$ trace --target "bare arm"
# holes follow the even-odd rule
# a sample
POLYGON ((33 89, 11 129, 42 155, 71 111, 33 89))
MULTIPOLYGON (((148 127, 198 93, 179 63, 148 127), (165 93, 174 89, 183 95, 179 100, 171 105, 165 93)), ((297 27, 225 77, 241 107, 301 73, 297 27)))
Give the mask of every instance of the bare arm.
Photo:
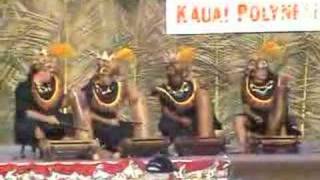
POLYGON ((273 96, 274 96, 274 103, 271 111, 269 117, 268 121, 267 134, 270 135, 276 135, 280 133, 281 133, 282 128, 286 133, 286 126, 284 125, 288 115, 288 89, 287 84, 290 78, 289 76, 286 75, 280 76, 278 82, 277 87, 273 96))
POLYGON ((38 121, 47 123, 52 124, 59 124, 59 122, 56 118, 55 116, 48 116, 33 110, 27 110, 26 112, 26 116, 30 118, 34 119, 38 121))

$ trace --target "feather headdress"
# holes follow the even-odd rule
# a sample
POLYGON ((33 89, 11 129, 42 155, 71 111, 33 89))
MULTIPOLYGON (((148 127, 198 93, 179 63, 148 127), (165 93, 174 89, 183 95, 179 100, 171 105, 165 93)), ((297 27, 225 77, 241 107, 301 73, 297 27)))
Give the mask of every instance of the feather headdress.
POLYGON ((183 63, 184 63, 188 64, 193 62, 195 58, 196 54, 196 48, 191 47, 187 46, 182 46, 178 48, 178 52, 176 54, 175 58, 176 62, 183 63))
POLYGON ((97 60, 99 61, 108 62, 125 61, 131 62, 132 61, 135 59, 135 55, 133 51, 134 50, 132 50, 128 48, 122 48, 114 52, 110 55, 105 51, 104 50, 101 54, 97 54, 97 60))
POLYGON ((70 58, 74 56, 75 55, 75 51, 71 45, 67 43, 54 43, 50 45, 48 49, 48 54, 51 56, 59 58, 70 58))
POLYGON ((99 73, 107 73, 118 72, 120 67, 120 65, 119 67, 120 62, 132 62, 135 58, 135 56, 134 51, 128 48, 122 48, 118 50, 109 55, 106 51, 104 51, 100 54, 99 55, 98 53, 96 58, 98 62, 99 73))
POLYGON ((73 57, 75 54, 75 52, 71 45, 67 43, 52 43, 54 44, 50 44, 47 48, 42 48, 34 51, 35 57, 34 55, 33 65, 41 67, 46 64, 49 63, 55 63, 55 62, 57 58, 64 58, 64 59, 73 57))
POLYGON ((279 41, 275 39, 269 39, 265 40, 257 50, 257 51, 255 54, 255 58, 252 59, 259 59, 274 60, 280 58, 284 53, 286 49, 286 46, 279 41))

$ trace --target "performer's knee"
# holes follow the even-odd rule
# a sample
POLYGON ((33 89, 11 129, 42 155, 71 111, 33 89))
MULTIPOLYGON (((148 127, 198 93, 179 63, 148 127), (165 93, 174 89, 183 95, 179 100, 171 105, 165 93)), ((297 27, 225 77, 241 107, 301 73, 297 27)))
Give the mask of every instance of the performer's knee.
POLYGON ((36 126, 35 129, 35 135, 36 139, 42 139, 46 138, 45 134, 42 129, 38 126, 36 126))

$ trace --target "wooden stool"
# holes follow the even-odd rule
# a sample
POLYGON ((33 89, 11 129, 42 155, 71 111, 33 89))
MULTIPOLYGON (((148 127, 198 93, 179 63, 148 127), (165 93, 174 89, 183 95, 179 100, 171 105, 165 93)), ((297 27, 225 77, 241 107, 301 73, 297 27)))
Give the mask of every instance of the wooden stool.
POLYGON ((47 140, 47 142, 39 149, 41 150, 43 154, 43 158, 46 160, 52 160, 74 158, 83 158, 97 160, 97 152, 100 146, 98 140, 47 140))
POLYGON ((194 138, 182 139, 177 139, 176 146, 179 155, 183 156, 202 155, 215 155, 223 151, 225 151, 225 139, 223 138, 202 138, 192 137, 194 138))
POLYGON ((299 150, 298 144, 299 145, 301 141, 301 140, 299 136, 262 136, 254 135, 256 136, 252 136, 256 146, 256 150, 262 150, 262 152, 267 153, 297 153, 299 150))
MULTIPOLYGON (((176 138, 175 145, 177 152, 180 156, 199 155, 214 155, 220 152, 225 150, 225 142, 224 138, 209 138, 187 137, 176 138)), ((156 139, 133 139, 122 146, 123 150, 123 155, 125 156, 146 157, 154 155, 163 152, 167 151, 169 145, 170 145, 169 141, 161 138, 156 139)))
POLYGON ((166 150, 169 145, 169 141, 166 140, 161 138, 154 138, 152 139, 132 139, 123 144, 122 145, 122 156, 146 157, 152 156, 156 154, 166 150))

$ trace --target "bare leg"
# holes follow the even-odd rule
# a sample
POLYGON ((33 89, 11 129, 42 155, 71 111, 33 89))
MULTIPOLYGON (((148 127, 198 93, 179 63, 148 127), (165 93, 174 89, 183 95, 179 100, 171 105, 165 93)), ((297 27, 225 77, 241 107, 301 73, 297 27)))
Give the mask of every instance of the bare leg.
POLYGON ((177 151, 176 147, 175 143, 176 145, 176 138, 165 137, 165 139, 168 143, 169 142, 167 149, 167 150, 166 154, 167 152, 169 156, 174 157, 178 157, 179 155, 177 151))
POLYGON ((19 157, 24 159, 26 157, 25 154, 25 145, 21 145, 20 155, 21 156, 19 157))
POLYGON ((43 150, 44 150, 47 143, 47 138, 46 140, 45 133, 38 127, 36 127, 35 130, 35 134, 36 138, 38 141, 38 146, 40 149, 40 159, 43 158, 44 154, 43 150))
POLYGON ((37 144, 35 143, 33 143, 31 147, 32 148, 32 152, 34 159, 37 157, 36 151, 37 149, 37 144))
POLYGON ((248 150, 248 135, 246 127, 248 122, 248 118, 246 116, 240 115, 238 116, 236 116, 233 123, 234 129, 235 130, 238 141, 239 144, 242 152, 247 152, 248 150))

